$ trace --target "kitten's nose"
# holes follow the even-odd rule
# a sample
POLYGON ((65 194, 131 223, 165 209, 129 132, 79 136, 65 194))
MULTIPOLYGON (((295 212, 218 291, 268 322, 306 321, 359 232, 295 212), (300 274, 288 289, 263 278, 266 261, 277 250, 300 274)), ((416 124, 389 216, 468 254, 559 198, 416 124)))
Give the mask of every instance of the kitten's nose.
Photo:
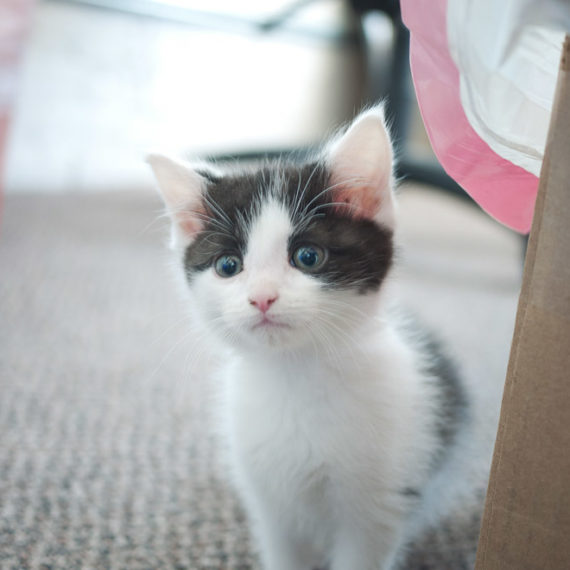
POLYGON ((272 304, 277 300, 278 296, 277 294, 266 295, 260 294, 249 298, 249 303, 259 309, 262 313, 266 313, 269 309, 272 304))

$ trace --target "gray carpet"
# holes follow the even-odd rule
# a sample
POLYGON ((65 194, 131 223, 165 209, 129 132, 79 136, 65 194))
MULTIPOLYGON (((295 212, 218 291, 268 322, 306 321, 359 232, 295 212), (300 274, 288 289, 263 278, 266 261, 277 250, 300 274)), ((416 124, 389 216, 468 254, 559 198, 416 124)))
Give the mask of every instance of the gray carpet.
MULTIPOLYGON (((98 194, 8 196, 5 200, 0 239, 0 569, 258 569, 242 511, 227 482, 218 444, 213 434, 212 406, 206 365, 198 361, 186 332, 181 304, 171 280, 164 245, 166 234, 163 220, 156 220, 161 205, 153 194, 135 191, 98 194)), ((510 340, 520 276, 519 241, 470 206, 430 192, 411 189, 402 195, 402 249, 400 276, 394 287, 451 345, 479 399, 475 406, 480 421, 475 436, 483 441, 482 465, 489 457, 510 340)), ((406 568, 416 570, 469 568, 473 560, 484 481, 481 477, 476 501, 460 506, 454 516, 413 547, 406 568)))

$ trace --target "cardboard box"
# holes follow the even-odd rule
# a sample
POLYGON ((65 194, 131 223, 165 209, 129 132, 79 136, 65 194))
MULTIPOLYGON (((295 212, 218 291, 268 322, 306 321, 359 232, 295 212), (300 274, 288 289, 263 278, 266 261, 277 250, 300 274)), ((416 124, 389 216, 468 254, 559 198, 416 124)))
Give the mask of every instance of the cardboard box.
POLYGON ((477 555, 476 570, 570 570, 570 37, 566 36, 564 47, 527 255, 493 461, 477 555))

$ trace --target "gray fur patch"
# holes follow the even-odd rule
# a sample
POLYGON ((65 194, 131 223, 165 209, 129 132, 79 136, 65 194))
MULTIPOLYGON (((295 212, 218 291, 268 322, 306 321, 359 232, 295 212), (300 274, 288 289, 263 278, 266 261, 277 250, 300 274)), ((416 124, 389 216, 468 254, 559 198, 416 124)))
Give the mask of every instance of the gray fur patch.
POLYGON ((468 420, 469 414, 468 400, 456 365, 445 352, 441 343, 430 333, 426 338, 425 348, 429 355, 429 363, 426 372, 436 379, 440 392, 441 399, 437 427, 437 431, 442 443, 443 447, 447 448, 453 443, 460 426, 468 420))
POLYGON ((403 330, 410 342, 414 344, 422 356, 423 368, 422 373, 431 378, 435 385, 438 399, 437 414, 434 419, 434 430, 441 444, 432 461, 434 470, 444 460, 450 448, 455 444, 459 430, 470 421, 470 409, 465 387, 457 366, 453 360, 448 354, 440 340, 427 328, 416 319, 408 314, 405 319, 403 330))

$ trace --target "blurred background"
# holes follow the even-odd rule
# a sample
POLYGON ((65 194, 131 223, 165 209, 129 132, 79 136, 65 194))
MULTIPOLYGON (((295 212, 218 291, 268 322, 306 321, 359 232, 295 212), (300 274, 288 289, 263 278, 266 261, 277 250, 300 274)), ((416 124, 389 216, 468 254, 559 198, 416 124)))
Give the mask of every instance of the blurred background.
POLYGON ((313 144, 351 117, 366 103, 387 97, 399 103, 390 107, 391 122, 403 118, 414 156, 428 159, 430 151, 421 127, 406 70, 407 47, 398 45, 398 34, 402 32, 397 2, 372 2, 336 0, 174 0, 39 0, 28 17, 29 36, 23 52, 6 159, 5 186, 6 192, 94 190, 116 185, 135 187, 149 183, 148 171, 143 159, 148 150, 164 150, 193 155, 221 155, 288 150, 313 144))
POLYGON ((475 500, 463 501, 454 516, 412 548, 406 570, 471 568, 514 321, 522 267, 522 240, 480 211, 440 170, 426 139, 409 78, 408 41, 396 0, 0 0, 0 157, 3 193, 0 229, 0 567, 24 569, 106 569, 247 570, 259 567, 242 511, 231 488, 215 431, 209 370, 200 343, 187 326, 186 310, 170 279, 166 221, 144 156, 149 150, 247 159, 310 147, 371 102, 385 97, 400 160, 398 270, 387 286, 446 342, 462 371, 473 396, 473 469, 475 500))

